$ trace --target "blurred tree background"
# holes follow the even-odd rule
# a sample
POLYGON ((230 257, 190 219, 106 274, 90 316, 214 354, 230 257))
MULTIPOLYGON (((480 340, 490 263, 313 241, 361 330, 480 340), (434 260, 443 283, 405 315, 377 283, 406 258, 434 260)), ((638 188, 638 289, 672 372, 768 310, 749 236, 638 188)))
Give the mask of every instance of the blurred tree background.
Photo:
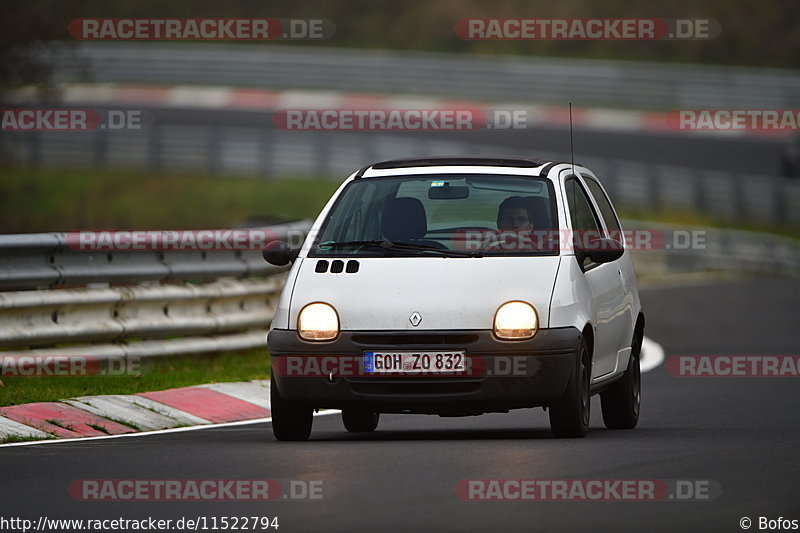
MULTIPOLYGON (((264 42, 259 46, 341 47, 479 54, 506 54, 593 59, 634 60, 798 69, 800 65, 800 0, 675 0, 668 2, 621 0, 405 0, 294 0, 281 2, 257 0, 115 0, 0 0, 0 102, 6 90, 33 85, 40 87, 36 94, 49 101, 59 88, 49 82, 53 59, 48 60, 48 50, 76 50, 80 44, 68 34, 68 23, 79 18, 327 18, 336 25, 336 34, 329 40, 264 42), (713 40, 631 41, 465 41, 456 36, 453 25, 462 18, 689 18, 716 19, 723 32, 713 40)), ((7 144, 0 132, 0 226, 5 232, 48 231, 87 227, 195 227, 207 225, 229 226, 251 215, 267 214, 279 221, 314 216, 329 196, 334 183, 292 181, 287 184, 248 181, 212 180, 203 175, 157 174, 100 170, 27 169, 13 166, 12 157, 3 157, 7 144), (154 202, 142 202, 142 198, 154 198, 154 202)))
POLYGON ((0 39, 0 78, 4 84, 14 81, 34 81, 46 76, 47 66, 30 61, 30 51, 49 39, 73 42, 67 31, 67 25, 74 18, 112 17, 173 18, 217 17, 329 18, 336 26, 336 36, 326 41, 295 41, 291 46, 332 46, 493 54, 514 54, 542 56, 639 60, 795 68, 800 66, 800 0, 675 0, 668 2, 621 0, 562 0, 558 1, 496 0, 417 0, 395 1, 359 0, 293 0, 289 2, 269 2, 250 0, 228 0, 224 3, 212 0, 119 0, 112 2, 105 0, 3 0, 0 39), (546 18, 650 18, 713 18, 721 24, 723 33, 713 40, 637 41, 464 41, 455 35, 453 27, 457 19, 473 17, 546 18))

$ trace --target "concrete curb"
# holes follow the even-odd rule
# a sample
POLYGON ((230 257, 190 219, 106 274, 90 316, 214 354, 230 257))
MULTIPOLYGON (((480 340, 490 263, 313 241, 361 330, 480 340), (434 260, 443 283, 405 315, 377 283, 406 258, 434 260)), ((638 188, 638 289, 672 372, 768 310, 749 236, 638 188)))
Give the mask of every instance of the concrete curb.
POLYGON ((16 437, 27 438, 35 437, 42 438, 47 438, 51 435, 42 431, 29 426, 4 417, 0 417, 0 438, 16 437))
MULTIPOLYGON (((46 402, 0 407, 0 440, 20 438, 27 439, 69 439, 150 432, 192 426, 215 425, 271 418, 269 382, 263 379, 245 382, 216 383, 129 395, 110 395, 78 397, 57 402, 46 402)), ((664 358, 663 348, 649 338, 644 338, 641 357, 641 372, 647 372, 661 365, 664 358)))
POLYGON ((271 416, 269 408, 269 383, 261 379, 250 382, 209 384, 131 395, 111 395, 79 397, 56 402, 44 402, 4 407, 0 407, 0 440, 19 438, 74 438, 121 434, 267 418, 271 416))

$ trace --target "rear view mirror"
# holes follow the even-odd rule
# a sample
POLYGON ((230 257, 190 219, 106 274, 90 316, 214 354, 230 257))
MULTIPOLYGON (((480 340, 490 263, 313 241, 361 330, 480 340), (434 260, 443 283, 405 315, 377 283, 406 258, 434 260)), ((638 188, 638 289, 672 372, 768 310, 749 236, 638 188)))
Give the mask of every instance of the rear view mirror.
POLYGON ((294 261, 297 257, 299 250, 291 250, 286 242, 278 240, 269 242, 262 252, 263 258, 269 263, 275 266, 284 266, 294 261))
POLYGON ((464 199, 469 197, 469 188, 466 186, 452 186, 445 182, 434 182, 429 189, 428 194, 429 199, 447 200, 448 199, 464 199), (443 183, 440 185, 436 184, 438 183, 443 183))

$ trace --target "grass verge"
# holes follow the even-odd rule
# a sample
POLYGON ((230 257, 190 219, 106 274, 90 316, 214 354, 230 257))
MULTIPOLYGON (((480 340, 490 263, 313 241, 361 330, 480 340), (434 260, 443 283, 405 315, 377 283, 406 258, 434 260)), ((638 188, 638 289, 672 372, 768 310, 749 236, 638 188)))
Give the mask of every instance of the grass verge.
POLYGON ((626 227, 625 220, 657 222, 686 228, 693 227, 712 229, 726 229, 750 231, 777 235, 800 240, 800 228, 788 226, 776 226, 762 225, 746 221, 734 223, 719 220, 701 214, 688 212, 637 212, 620 209, 618 214, 622 219, 622 226, 626 227))
POLYGON ((20 167, 0 167, 0 227, 3 233, 20 233, 100 229, 188 229, 232 227, 247 220, 265 224, 316 217, 339 184, 328 180, 298 179, 273 180, 176 174, 150 174, 129 171, 40 169, 20 167))
POLYGON ((53 401, 82 396, 112 394, 130 394, 217 382, 244 381, 269 378, 270 365, 265 348, 237 353, 225 353, 207 356, 154 359, 142 366, 142 370, 138 375, 69 377, 65 376, 41 377, 4 377, 0 389, 0 406, 5 406, 35 402, 53 401))
POLYGON ((0 444, 7 444, 23 442, 38 441, 56 439, 57 437, 51 435, 45 436, 27 436, 7 435, 5 436, 0 436, 0 444))
MULTIPOLYGON (((271 224, 308 218, 315 218, 338 186, 339 182, 301 177, 275 180, 178 174, 146 174, 141 172, 112 170, 61 170, 20 167, 0 167, 0 227, 3 233, 19 233, 97 229, 191 229, 232 227, 245 221, 261 224, 271 224)), ((637 212, 621 209, 620 216, 634 220, 645 220, 683 226, 740 229, 770 233, 800 239, 800 228, 763 226, 745 222, 733 224, 695 213, 663 212, 637 212)))

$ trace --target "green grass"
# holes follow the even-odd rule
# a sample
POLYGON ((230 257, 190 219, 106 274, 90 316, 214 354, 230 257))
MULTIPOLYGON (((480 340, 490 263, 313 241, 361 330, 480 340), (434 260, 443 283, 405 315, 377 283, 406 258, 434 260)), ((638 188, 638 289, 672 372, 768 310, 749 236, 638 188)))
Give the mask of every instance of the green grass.
POLYGON ((118 424, 128 427, 136 431, 141 431, 141 429, 135 424, 134 423, 127 420, 110 417, 107 418, 107 419, 118 424))
POLYGON ((673 225, 681 227, 691 227, 732 229, 759 232, 773 234, 796 239, 800 239, 800 228, 789 226, 773 226, 754 223, 747 221, 736 223, 720 220, 703 214, 688 212, 637 212, 627 211, 620 209, 619 214, 622 219, 622 226, 626 227, 625 220, 637 221, 647 221, 673 225))
MULTIPOLYGON (((148 174, 128 171, 68 170, 36 169, 20 167, 0 167, 0 226, 2 233, 20 233, 90 229, 188 229, 232 227, 246 221, 269 224, 316 217, 340 183, 327 180, 299 178, 272 180, 178 174, 148 174)), ((734 224, 695 213, 667 212, 637 212, 621 210, 620 215, 624 218, 680 225, 741 229, 771 233, 800 239, 800 228, 764 226, 746 222, 734 224)))
POLYGON ((339 184, 329 180, 295 179, 269 180, 172 174, 148 174, 143 172, 96 170, 61 170, 14 167, 0 167, 0 227, 3 233, 20 233, 93 229, 188 229, 232 227, 245 221, 254 221, 265 224, 316 217, 339 184))
POLYGON ((0 389, 0 406, 4 406, 35 402, 52 401, 88 395, 121 394, 130 394, 217 382, 247 381, 254 379, 268 379, 270 366, 266 348, 236 353, 226 353, 208 356, 155 359, 148 364, 142 364, 142 370, 138 375, 122 376, 96 376, 74 377, 61 376, 45 377, 4 377, 0 389))
POLYGON ((105 434, 107 435, 110 434, 107 429, 103 426, 89 423, 87 426, 95 430, 105 434))
POLYGON ((25 437, 13 435, 6 435, 4 436, 0 436, 0 444, 6 444, 24 442, 37 441, 54 439, 58 437, 51 435, 39 437, 37 436, 25 436, 25 437))

